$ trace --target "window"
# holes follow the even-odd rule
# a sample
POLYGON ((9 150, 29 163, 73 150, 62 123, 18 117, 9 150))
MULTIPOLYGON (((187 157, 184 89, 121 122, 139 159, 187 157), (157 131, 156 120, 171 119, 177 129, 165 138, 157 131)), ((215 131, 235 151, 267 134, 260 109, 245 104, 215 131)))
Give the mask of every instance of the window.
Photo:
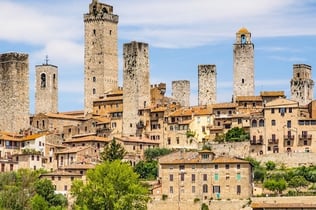
POLYGON ((168 145, 172 144, 171 143, 171 138, 169 136, 167 140, 168 145))
POLYGON ((94 87, 92 91, 94 95, 95 93, 96 95, 96 89, 94 87))
POLYGON ((240 195, 241 191, 241 185, 237 185, 237 195, 240 195))
POLYGON ((53 175, 51 178, 53 181, 55 179, 53 175))
POLYGON ((217 181, 219 180, 219 175, 220 174, 216 173, 214 175, 214 180, 217 181))
POLYGON ((228 173, 226 173, 226 180, 230 179, 230 174, 228 173))
POLYGON ((204 184, 202 188, 203 188, 202 191, 203 189, 203 193, 208 193, 208 185, 206 184, 204 184))
POLYGON ((41 85, 40 83, 41 87, 41 88, 45 88, 46 86, 46 75, 47 74, 43 73, 41 75, 41 85))
POLYGON ((288 120, 287 123, 287 128, 291 128, 291 120, 288 120))
POLYGON ((169 177, 169 181, 173 181, 173 174, 170 174, 169 177))
POLYGON ((241 180, 241 174, 239 173, 237 173, 236 178, 238 181, 241 180))
POLYGON ((196 177, 195 174, 192 174, 191 177, 191 181, 194 182, 195 182, 196 177))
POLYGON ((195 193, 195 186, 192 186, 192 193, 195 193))
POLYGON ((170 186, 169 189, 169 193, 173 194, 171 193, 175 192, 173 190, 173 186, 170 186))
POLYGON ((213 193, 220 193, 220 186, 213 186, 213 193))
POLYGON ((240 169, 240 164, 237 164, 237 169, 240 169))
POLYGON ((261 119, 259 121, 259 127, 264 127, 264 121, 265 120, 261 119))
POLYGON ((276 120, 271 120, 271 125, 274 126, 276 125, 276 120))
POLYGON ((71 178, 71 181, 75 180, 74 179, 73 175, 71 178))
POLYGON ((96 77, 93 77, 93 82, 96 82, 96 77))
POLYGON ((273 107, 271 110, 272 115, 274 112, 275 114, 275 111, 273 107))
POLYGON ((225 167, 225 169, 229 169, 229 164, 226 164, 225 167))
POLYGON ((292 113, 292 108, 290 106, 289 111, 289 113, 292 113))
POLYGON ((61 176, 58 176, 58 181, 62 180, 61 179, 61 176))
POLYGON ((179 138, 180 137, 176 137, 176 141, 178 145, 180 143, 179 138))
POLYGON ((180 175, 180 180, 183 181, 184 181, 184 175, 186 174, 182 173, 180 175))
POLYGON ((252 127, 257 127, 257 120, 252 120, 252 127))
POLYGON ((242 79, 242 84, 244 84, 244 79, 242 79))
POLYGON ((64 191, 67 191, 68 188, 66 184, 64 187, 64 191))
POLYGON ((207 174, 203 174, 203 181, 207 181, 207 174))
POLYGON ((214 166, 215 169, 218 169, 218 165, 216 163, 214 166))

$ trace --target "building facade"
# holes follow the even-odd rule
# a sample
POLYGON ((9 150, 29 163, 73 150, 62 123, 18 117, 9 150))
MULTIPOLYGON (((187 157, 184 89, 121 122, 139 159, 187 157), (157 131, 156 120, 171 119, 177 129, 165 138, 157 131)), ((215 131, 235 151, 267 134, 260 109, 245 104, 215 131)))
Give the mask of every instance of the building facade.
POLYGON ((93 0, 89 7, 89 12, 84 15, 84 34, 85 40, 84 69, 84 105, 85 113, 93 113, 93 100, 97 99, 98 97, 111 90, 117 88, 118 82, 118 49, 117 44, 118 40, 117 33, 118 16, 113 13, 113 7, 104 3, 100 3, 96 0, 93 0))

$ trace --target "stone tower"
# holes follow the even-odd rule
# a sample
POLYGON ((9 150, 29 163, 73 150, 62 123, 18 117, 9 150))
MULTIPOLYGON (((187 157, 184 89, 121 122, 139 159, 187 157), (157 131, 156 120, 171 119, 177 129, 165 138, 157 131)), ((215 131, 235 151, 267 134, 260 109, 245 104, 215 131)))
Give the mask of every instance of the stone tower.
POLYGON ((301 105, 306 105, 312 101, 313 99, 313 92, 314 82, 312 79, 312 70, 311 66, 303 64, 294 64, 293 67, 293 78, 292 78, 290 83, 291 91, 291 99, 297 101, 301 105))
POLYGON ((104 3, 100 3, 96 0, 93 0, 89 7, 89 13, 84 15, 85 39, 84 70, 85 79, 84 80, 84 106, 85 114, 93 112, 93 101, 105 93, 118 87, 118 38, 117 34, 118 16, 113 14, 113 7, 104 3))
POLYGON ((123 136, 136 136, 137 130, 142 129, 145 122, 141 119, 143 118, 138 110, 144 110, 149 108, 151 100, 150 93, 150 86, 149 63, 149 58, 148 43, 134 42, 124 44, 123 49, 124 66, 123 69, 123 136))
POLYGON ((4 131, 13 132, 18 132, 22 129, 26 129, 29 128, 29 67, 28 54, 16 53, 6 53, 4 54, 0 54, 0 117, 0 130, 4 131))
POLYGON ((179 80, 177 81, 172 81, 172 96, 175 100, 179 102, 181 106, 190 106, 190 81, 186 80, 179 80))
POLYGON ((255 91, 254 76, 254 45, 251 41, 251 33, 245 28, 241 28, 236 34, 236 41, 233 46, 233 52, 234 56, 233 60, 234 66, 233 65, 234 70, 233 79, 233 100, 235 101, 236 96, 253 96, 255 91))
POLYGON ((205 105, 212 104, 216 103, 216 74, 217 76, 216 69, 216 65, 198 65, 198 104, 201 105, 205 105))
POLYGON ((48 112, 57 113, 58 111, 58 67, 50 64, 48 64, 48 59, 46 59, 46 63, 42 65, 36 65, 36 75, 35 98, 35 114, 44 113, 50 113, 48 112))

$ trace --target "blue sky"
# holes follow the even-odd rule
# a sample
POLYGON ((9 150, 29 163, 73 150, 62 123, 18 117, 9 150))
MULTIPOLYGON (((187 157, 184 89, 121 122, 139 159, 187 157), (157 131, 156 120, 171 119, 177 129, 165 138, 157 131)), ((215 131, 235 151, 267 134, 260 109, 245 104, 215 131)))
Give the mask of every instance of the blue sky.
MULTIPOLYGON (((119 61, 120 65, 119 74, 119 84, 122 85, 122 44, 132 41, 145 42, 149 44, 150 54, 150 75, 152 84, 163 82, 167 83, 167 95, 171 96, 171 82, 175 80, 190 80, 191 86, 191 105, 197 105, 197 65, 202 64, 215 64, 217 68, 217 102, 226 102, 231 100, 232 93, 233 47, 235 40, 235 33, 242 27, 246 27, 252 34, 252 41, 255 46, 255 80, 256 92, 271 90, 283 90, 289 99, 293 64, 304 63, 316 68, 316 2, 312 0, 263 0, 259 1, 247 0, 158 0, 98 0, 114 6, 114 13, 119 15, 119 61)), ((51 63, 59 67, 59 111, 83 110, 83 67, 84 47, 83 14, 88 12, 88 5, 93 0, 49 0, 45 1, 33 0, 0 0, 0 53, 16 51, 30 54, 30 112, 34 112, 35 65, 42 64, 47 54, 51 63)), ((315 72, 312 78, 315 82, 315 72)))

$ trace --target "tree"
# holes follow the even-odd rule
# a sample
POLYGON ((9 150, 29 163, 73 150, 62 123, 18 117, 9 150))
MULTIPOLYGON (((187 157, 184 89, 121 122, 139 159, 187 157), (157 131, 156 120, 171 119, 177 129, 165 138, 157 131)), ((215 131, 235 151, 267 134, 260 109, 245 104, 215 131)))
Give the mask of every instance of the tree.
POLYGON ((172 151, 171 149, 163 148, 150 148, 145 150, 144 154, 146 161, 150 161, 155 160, 160 156, 166 155, 171 153, 172 151))
POLYGON ((146 188, 139 182, 138 175, 134 173, 132 168, 129 164, 121 162, 120 160, 114 160, 113 162, 105 161, 94 168, 95 169, 88 170, 85 183, 81 180, 75 180, 72 185, 71 192, 75 199, 75 204, 77 209, 101 210, 104 209, 116 210, 127 209, 133 210, 140 209, 140 210, 147 209, 147 203, 149 199, 148 193, 148 189, 146 188))
POLYGON ((239 141, 237 142, 242 141, 246 141, 244 140, 249 139, 249 134, 245 132, 245 130, 243 128, 235 127, 227 131, 226 136, 225 134, 226 140, 227 141, 232 141, 234 142, 239 141))
POLYGON ((287 182, 283 179, 275 180, 277 179, 267 179, 263 184, 264 188, 265 188, 276 193, 281 194, 282 194, 282 193, 287 187, 287 182))
POLYGON ((32 210, 41 210, 48 209, 49 207, 49 205, 47 201, 41 196, 37 194, 37 195, 34 196, 31 201, 32 210))
POLYGON ((309 183, 303 176, 297 175, 299 176, 294 176, 289 182, 289 186, 295 188, 295 189, 298 193, 302 187, 306 187, 310 184, 309 183))
POLYGON ((147 179, 152 180, 156 178, 158 174, 158 165, 157 161, 140 161, 135 165, 134 170, 138 175, 139 173, 140 178, 145 179, 147 179))
POLYGON ((272 161, 268 161, 264 164, 266 165, 266 169, 270 171, 275 169, 276 168, 276 164, 272 161))
POLYGON ((102 161, 104 161, 109 160, 107 161, 121 160, 123 159, 126 153, 125 149, 123 148, 121 144, 116 142, 115 138, 114 137, 110 144, 108 144, 100 154, 100 157, 102 161))

